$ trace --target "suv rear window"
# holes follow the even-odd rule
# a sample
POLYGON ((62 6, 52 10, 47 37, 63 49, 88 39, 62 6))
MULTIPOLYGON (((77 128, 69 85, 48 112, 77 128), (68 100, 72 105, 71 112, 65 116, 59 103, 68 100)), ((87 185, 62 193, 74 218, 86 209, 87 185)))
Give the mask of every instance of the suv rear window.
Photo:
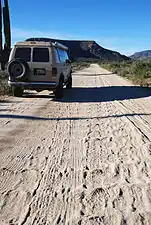
POLYGON ((22 60, 29 62, 31 61, 31 48, 16 48, 15 54, 15 58, 20 58, 22 60))
POLYGON ((49 62, 49 52, 48 48, 34 48, 33 51, 33 62, 49 62))

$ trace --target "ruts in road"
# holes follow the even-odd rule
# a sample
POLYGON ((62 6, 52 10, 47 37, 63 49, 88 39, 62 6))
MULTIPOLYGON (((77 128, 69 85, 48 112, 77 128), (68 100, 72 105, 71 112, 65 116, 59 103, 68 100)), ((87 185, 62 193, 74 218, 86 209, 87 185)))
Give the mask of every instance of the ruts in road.
POLYGON ((89 68, 73 73, 73 89, 64 91, 64 98, 57 100, 47 91, 39 93, 33 92, 26 93, 22 98, 8 97, 0 103, 0 225, 151 225, 151 89, 136 87, 130 82, 100 67, 96 64, 92 64, 89 68))

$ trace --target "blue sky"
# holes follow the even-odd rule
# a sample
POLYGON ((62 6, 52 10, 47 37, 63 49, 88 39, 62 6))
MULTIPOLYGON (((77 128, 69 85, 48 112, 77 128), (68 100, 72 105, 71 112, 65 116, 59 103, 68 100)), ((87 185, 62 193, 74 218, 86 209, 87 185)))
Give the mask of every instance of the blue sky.
POLYGON ((151 0, 92 0, 94 1, 86 0, 78 0, 74 1, 70 0, 59 0, 55 1, 47 0, 39 1, 41 0, 9 0, 10 12, 11 16, 12 38, 12 42, 23 40, 28 37, 38 36, 42 36, 65 39, 79 39, 94 40, 99 43, 103 47, 118 51, 124 54, 129 55, 135 52, 147 49, 151 49, 151 0))

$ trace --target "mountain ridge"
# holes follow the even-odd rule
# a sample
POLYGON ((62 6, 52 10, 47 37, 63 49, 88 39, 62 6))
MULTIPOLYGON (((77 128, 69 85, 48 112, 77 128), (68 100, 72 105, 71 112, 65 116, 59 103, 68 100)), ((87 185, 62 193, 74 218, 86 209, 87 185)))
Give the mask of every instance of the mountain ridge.
POLYGON ((132 55, 128 57, 132 58, 131 59, 141 60, 151 58, 151 50, 146 50, 142 51, 136 52, 132 55))
POLYGON ((104 48, 92 40, 66 40, 49 38, 37 37, 33 38, 29 38, 25 40, 28 41, 53 41, 53 42, 57 41, 64 45, 66 45, 68 48, 68 54, 70 59, 74 61, 88 59, 98 59, 102 60, 113 61, 127 60, 130 58, 124 55, 123 55, 116 51, 114 51, 104 48))

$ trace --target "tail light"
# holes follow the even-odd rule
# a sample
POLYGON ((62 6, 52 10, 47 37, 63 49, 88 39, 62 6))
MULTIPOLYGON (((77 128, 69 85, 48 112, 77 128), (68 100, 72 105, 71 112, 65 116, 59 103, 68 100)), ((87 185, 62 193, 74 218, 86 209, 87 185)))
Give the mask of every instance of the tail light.
POLYGON ((54 67, 52 69, 52 76, 56 76, 57 74, 57 69, 58 68, 54 67))

